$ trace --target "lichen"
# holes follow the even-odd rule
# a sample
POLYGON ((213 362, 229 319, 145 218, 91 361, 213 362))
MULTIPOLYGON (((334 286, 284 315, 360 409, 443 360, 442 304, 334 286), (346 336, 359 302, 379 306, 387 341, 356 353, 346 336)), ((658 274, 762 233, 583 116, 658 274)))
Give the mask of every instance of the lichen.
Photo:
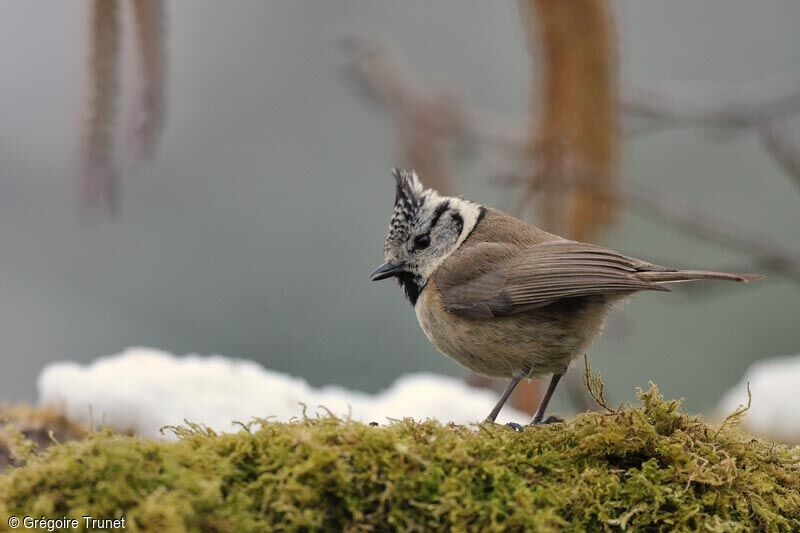
POLYGON ((79 441, 56 444, 0 476, 0 515, 126 517, 127 529, 224 531, 401 529, 406 530, 621 530, 800 531, 800 450, 745 436, 731 423, 716 428, 680 411, 679 401, 665 401, 654 387, 639 393, 640 405, 623 407, 612 412, 583 414, 567 422, 516 431, 499 425, 461 426, 406 419, 378 427, 328 416, 279 423, 259 419, 235 434, 218 434, 194 423, 174 429, 178 442, 146 440, 100 430, 79 441))

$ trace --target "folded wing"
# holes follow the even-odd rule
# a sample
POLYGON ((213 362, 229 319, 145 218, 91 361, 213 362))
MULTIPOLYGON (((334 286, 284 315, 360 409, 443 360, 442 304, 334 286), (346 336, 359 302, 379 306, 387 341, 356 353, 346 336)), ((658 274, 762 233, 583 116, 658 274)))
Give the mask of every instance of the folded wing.
POLYGON ((487 318, 517 314, 543 307, 561 299, 613 293, 647 290, 666 291, 670 289, 638 276, 644 271, 660 270, 661 268, 602 247, 571 241, 553 241, 521 248, 506 244, 488 243, 475 246, 458 263, 469 266, 459 274, 445 275, 439 284, 444 304, 447 310, 457 315, 472 318, 487 318))

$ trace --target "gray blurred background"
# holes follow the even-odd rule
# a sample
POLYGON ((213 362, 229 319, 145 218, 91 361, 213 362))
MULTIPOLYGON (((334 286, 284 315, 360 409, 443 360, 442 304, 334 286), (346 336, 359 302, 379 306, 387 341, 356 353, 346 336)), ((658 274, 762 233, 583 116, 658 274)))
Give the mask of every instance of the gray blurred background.
MULTIPOLYGON (((464 370, 435 351, 419 329, 413 311, 394 284, 370 284, 367 273, 382 260, 382 244, 394 196, 388 169, 396 164, 392 123, 383 109, 363 98, 342 72, 343 56, 335 41, 344 34, 367 31, 403 53, 422 77, 458 91, 468 104, 525 124, 529 104, 530 62, 515 2, 447 1, 173 1, 169 3, 167 117, 158 155, 151 165, 124 173, 120 209, 113 219, 80 210, 75 178, 85 80, 86 10, 79 2, 6 1, 0 27, 0 244, 0 400, 34 399, 36 374, 51 360, 88 361, 136 344, 178 352, 217 353, 256 360, 267 367, 304 377, 316 385, 335 383, 367 391, 383 389, 401 374, 425 370, 464 376, 464 370)), ((701 294, 641 294, 619 313, 591 355, 593 367, 602 372, 613 400, 632 400, 633 388, 654 380, 668 396, 685 396, 690 409, 708 409, 754 359, 800 352, 800 287, 775 275, 769 281, 750 286, 733 285, 701 294)), ((719 0, 701 2, 615 2, 623 80, 645 87, 667 81, 731 82, 754 81, 800 67, 800 3, 789 0, 762 2, 719 0)), ((647 184, 768 234, 787 246, 800 251, 800 192, 747 132, 722 141, 696 131, 680 129, 645 136, 624 144, 624 179, 647 184)), ((746 265, 746 257, 689 237, 640 215, 628 215, 605 243, 632 255, 685 266, 720 268, 746 265)), ((505 195, 466 159, 460 163, 457 189, 469 198, 498 207, 505 195)))

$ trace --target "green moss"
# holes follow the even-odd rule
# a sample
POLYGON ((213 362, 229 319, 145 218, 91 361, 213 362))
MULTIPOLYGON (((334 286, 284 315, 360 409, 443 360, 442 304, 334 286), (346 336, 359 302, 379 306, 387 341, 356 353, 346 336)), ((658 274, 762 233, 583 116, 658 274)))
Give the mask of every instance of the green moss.
POLYGON ((588 413, 565 423, 527 429, 520 433, 503 426, 468 427, 404 420, 380 428, 330 417, 301 420, 287 424, 262 421, 235 435, 217 435, 199 426, 177 428, 178 442, 156 442, 100 431, 80 441, 54 445, 0 476, 0 515, 126 517, 128 529, 248 531, 284 529, 521 530, 609 530, 626 529, 740 531, 800 531, 800 450, 745 437, 733 427, 712 428, 695 417, 680 413, 678 401, 664 401, 654 387, 639 394, 641 405, 609 413, 588 413))

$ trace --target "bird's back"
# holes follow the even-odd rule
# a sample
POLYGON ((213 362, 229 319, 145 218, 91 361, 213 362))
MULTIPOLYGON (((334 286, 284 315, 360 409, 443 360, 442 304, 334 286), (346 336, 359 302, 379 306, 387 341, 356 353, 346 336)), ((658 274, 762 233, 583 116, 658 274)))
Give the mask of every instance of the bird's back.
POLYGON ((461 246, 482 242, 496 242, 513 244, 522 246, 539 244, 545 242, 564 240, 563 238, 540 229, 524 222, 512 216, 492 208, 484 207, 483 216, 470 235, 461 246))
POLYGON ((546 232, 495 209, 484 207, 479 221, 466 239, 439 267, 430 278, 436 286, 457 285, 493 269, 498 265, 514 257, 519 249, 545 242, 564 240, 560 237, 546 232), (488 254, 476 253, 476 247, 481 247, 488 243, 507 245, 496 247, 488 254))

